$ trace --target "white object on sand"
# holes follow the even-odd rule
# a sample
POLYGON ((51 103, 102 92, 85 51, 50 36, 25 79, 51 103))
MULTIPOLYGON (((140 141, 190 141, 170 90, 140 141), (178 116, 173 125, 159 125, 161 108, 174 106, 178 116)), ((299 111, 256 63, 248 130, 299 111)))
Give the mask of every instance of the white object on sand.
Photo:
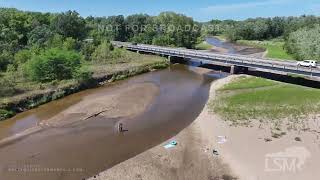
POLYGON ((218 142, 217 140, 218 144, 223 144, 227 142, 226 136, 217 136, 218 142))
POLYGON ((176 141, 171 141, 171 142, 165 145, 164 147, 167 149, 169 149, 174 147, 178 144, 177 143, 176 141))

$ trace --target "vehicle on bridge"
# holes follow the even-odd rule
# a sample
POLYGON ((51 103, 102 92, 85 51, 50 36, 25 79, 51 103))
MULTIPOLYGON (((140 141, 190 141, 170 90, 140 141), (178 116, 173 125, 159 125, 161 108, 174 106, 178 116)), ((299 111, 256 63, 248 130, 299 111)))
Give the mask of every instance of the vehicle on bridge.
POLYGON ((306 60, 302 61, 298 61, 297 63, 297 66, 312 67, 317 67, 317 62, 313 60, 306 60))

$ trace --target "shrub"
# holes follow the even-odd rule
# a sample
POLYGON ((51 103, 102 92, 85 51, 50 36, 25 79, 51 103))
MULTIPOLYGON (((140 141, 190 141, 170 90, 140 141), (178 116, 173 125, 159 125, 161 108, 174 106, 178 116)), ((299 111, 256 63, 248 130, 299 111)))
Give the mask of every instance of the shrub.
POLYGON ((114 49, 114 48, 111 43, 110 43, 106 41, 105 41, 101 43, 96 49, 92 55, 92 60, 96 62, 105 62, 112 61, 112 55, 111 51, 115 50, 114 49))
POLYGON ((0 109, 0 121, 11 117, 15 114, 13 112, 2 109, 0 109))
POLYGON ((112 53, 112 57, 115 59, 124 57, 125 53, 125 50, 118 48, 117 48, 113 50, 112 53))
POLYGON ((70 37, 68 38, 66 38, 63 42, 63 48, 67 50, 72 50, 77 49, 77 41, 74 39, 70 37))
POLYGON ((29 50, 22 50, 18 52, 14 55, 14 64, 17 68, 17 66, 26 62, 31 59, 32 55, 32 52, 29 50))
POLYGON ((83 66, 81 67, 74 72, 73 77, 80 82, 85 83, 91 80, 92 78, 93 72, 89 70, 86 66, 83 66))
POLYGON ((9 80, 11 79, 6 76, 5 77, 1 77, 0 80, 0 97, 5 97, 13 95, 16 91, 14 82, 9 80))
POLYGON ((92 43, 84 42, 82 45, 81 49, 81 53, 84 57, 84 59, 88 61, 92 60, 92 57, 91 57, 94 52, 96 49, 95 45, 92 43))
POLYGON ((27 64, 25 69, 28 76, 33 80, 41 82, 49 82, 55 80, 59 80, 68 79, 72 78, 75 71, 81 66, 80 61, 81 57, 78 53, 74 51, 70 51, 56 48, 52 48, 37 56, 34 56, 27 64))
POLYGON ((5 51, 1 53, 1 50, 0 53, 0 71, 6 71, 7 66, 11 63, 13 58, 11 54, 9 52, 5 51))

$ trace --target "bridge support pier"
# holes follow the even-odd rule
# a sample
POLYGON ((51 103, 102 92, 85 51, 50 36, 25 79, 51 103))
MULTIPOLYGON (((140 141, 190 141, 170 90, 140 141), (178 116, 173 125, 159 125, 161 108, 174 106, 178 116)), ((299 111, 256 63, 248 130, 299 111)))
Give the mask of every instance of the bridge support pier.
POLYGON ((230 67, 230 74, 235 74, 244 73, 248 73, 248 67, 245 67, 233 65, 230 67))
POLYGON ((236 66, 234 65, 233 64, 230 68, 230 74, 235 74, 236 72, 236 66))
POLYGON ((168 56, 168 61, 169 59, 170 63, 186 63, 186 60, 184 58, 180 57, 172 56, 168 56))
POLYGON ((140 54, 140 51, 136 51, 136 53, 140 54))

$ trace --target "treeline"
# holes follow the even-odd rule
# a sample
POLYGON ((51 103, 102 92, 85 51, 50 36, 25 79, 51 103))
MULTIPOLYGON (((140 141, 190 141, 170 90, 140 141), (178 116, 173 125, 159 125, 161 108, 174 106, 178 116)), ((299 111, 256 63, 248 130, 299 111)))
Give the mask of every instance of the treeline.
POLYGON ((110 42, 111 40, 122 41, 130 41, 134 42, 170 46, 178 46, 192 48, 196 43, 197 38, 200 36, 199 24, 192 19, 183 15, 170 12, 166 12, 162 13, 158 16, 151 16, 143 14, 132 15, 125 18, 124 16, 96 17, 90 17, 84 18, 74 11, 70 11, 62 13, 44 13, 20 11, 16 9, 8 8, 0 8, 0 85, 10 89, 10 81, 14 80, 13 76, 17 76, 26 78, 31 81, 44 82, 90 76, 90 72, 87 72, 83 66, 86 62, 97 62, 102 63, 107 61, 111 62, 125 56, 125 51, 113 47, 110 42))
POLYGON ((228 39, 232 41, 243 40, 268 40, 276 38, 282 38, 285 42, 284 48, 290 53, 294 55, 298 59, 315 59, 320 60, 320 48, 317 44, 320 40, 319 26, 320 22, 320 17, 312 16, 302 16, 300 17, 283 17, 265 18, 261 18, 249 19, 242 21, 224 20, 226 21, 213 20, 205 24, 207 26, 212 26, 209 31, 206 32, 207 34, 212 35, 224 34, 228 39))
POLYGON ((99 17, 98 18, 90 17, 86 18, 87 25, 91 30, 89 34, 92 38, 98 39, 102 37, 108 37, 111 39, 119 41, 129 41, 139 43, 172 46, 184 47, 191 48, 195 46, 197 39, 200 35, 200 23, 195 22, 193 19, 188 17, 181 14, 177 14, 172 12, 164 12, 157 16, 150 16, 145 14, 141 14, 131 15, 125 18, 124 16, 120 15, 121 16, 99 17))

